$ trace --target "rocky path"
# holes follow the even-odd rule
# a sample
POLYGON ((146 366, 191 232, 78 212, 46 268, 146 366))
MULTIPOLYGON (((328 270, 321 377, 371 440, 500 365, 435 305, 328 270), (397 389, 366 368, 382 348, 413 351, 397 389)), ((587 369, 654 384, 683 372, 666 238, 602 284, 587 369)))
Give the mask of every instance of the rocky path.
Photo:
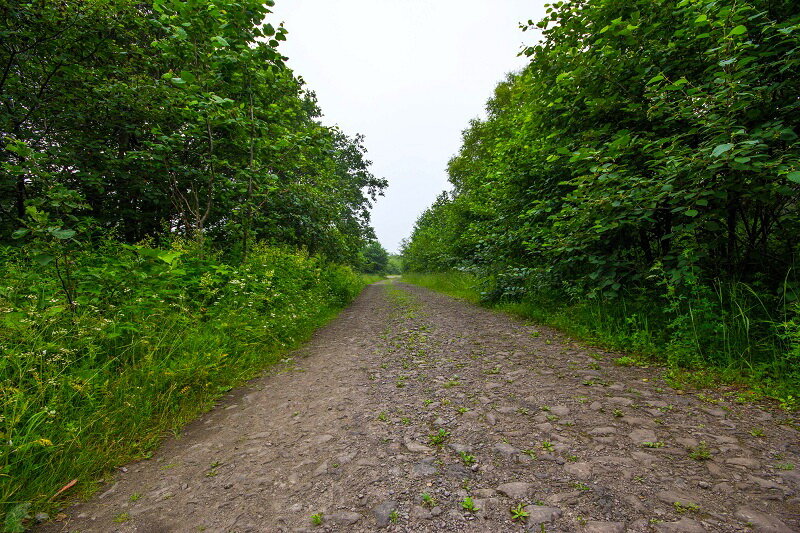
POLYGON ((223 403, 163 446, 153 459, 130 465, 94 500, 67 510, 69 519, 43 527, 42 531, 153 532, 181 531, 246 532, 315 531, 499 531, 668 532, 735 531, 800 532, 800 438, 796 423, 781 411, 767 412, 722 395, 686 393, 666 387, 655 370, 616 366, 616 355, 583 348, 552 332, 409 285, 384 283, 368 287, 356 302, 278 370, 229 396, 223 403))

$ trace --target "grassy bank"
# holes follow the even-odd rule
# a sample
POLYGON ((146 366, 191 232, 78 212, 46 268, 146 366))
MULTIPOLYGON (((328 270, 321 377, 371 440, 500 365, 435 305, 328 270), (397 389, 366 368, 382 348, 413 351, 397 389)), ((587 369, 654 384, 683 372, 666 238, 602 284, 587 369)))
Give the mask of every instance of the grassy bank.
POLYGON ((64 496, 90 492, 98 478, 113 467, 133 459, 148 457, 162 438, 212 406, 223 393, 279 360, 286 351, 300 343, 353 299, 368 281, 348 268, 329 264, 289 248, 258 247, 244 264, 228 264, 217 257, 177 245, 168 250, 107 243, 88 251, 36 263, 25 253, 7 248, 0 253, 0 416, 0 526, 5 531, 21 531, 25 516, 54 511, 59 504, 47 501, 73 478, 79 481, 64 496))
POLYGON ((463 272, 407 273, 402 276, 404 281, 511 313, 560 330, 572 336, 597 345, 638 355, 641 359, 665 365, 667 377, 682 386, 708 386, 720 383, 745 384, 750 389, 743 397, 767 396, 777 399, 784 408, 800 408, 800 319, 800 308, 790 308, 779 316, 770 316, 765 303, 745 287, 707 288, 698 289, 695 294, 671 301, 652 297, 621 297, 613 300, 587 299, 575 302, 565 295, 529 295, 518 301, 488 301, 482 296, 491 290, 491 282, 463 272))

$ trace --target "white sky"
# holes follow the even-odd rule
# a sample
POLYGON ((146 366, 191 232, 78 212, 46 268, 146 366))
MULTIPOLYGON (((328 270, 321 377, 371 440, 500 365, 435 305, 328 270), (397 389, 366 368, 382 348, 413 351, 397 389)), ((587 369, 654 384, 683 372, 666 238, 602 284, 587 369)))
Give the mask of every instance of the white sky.
POLYGON ((348 134, 363 133, 373 173, 390 181, 385 197, 379 198, 372 216, 379 241, 389 252, 396 252, 401 239, 409 236, 416 219, 441 191, 449 188, 446 172, 447 161, 460 149, 461 133, 472 118, 484 115, 484 105, 507 72, 518 70, 526 63, 524 57, 516 57, 523 44, 534 44, 540 34, 520 31, 519 23, 530 19, 537 21, 543 17, 545 0, 278 0, 268 21, 274 24, 284 21, 289 33, 287 42, 281 44, 281 52, 289 58, 288 64, 316 93, 327 124, 337 124, 348 134))

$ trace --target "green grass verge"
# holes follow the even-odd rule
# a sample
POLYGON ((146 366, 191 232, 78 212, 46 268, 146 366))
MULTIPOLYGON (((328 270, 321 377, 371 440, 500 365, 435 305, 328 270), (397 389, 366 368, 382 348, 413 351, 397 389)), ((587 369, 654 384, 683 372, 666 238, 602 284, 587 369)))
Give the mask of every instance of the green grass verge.
POLYGON ((76 306, 71 310, 52 265, 35 269, 23 252, 8 251, 0 262, 0 447, 0 531, 22 531, 36 512, 53 513, 68 498, 89 495, 98 485, 98 481, 116 466, 150 456, 162 439, 212 407, 225 392, 262 372, 339 312, 369 281, 345 267, 327 264, 292 249, 257 247, 245 264, 227 264, 219 259, 176 247, 168 250, 110 244, 69 257, 71 290, 76 306), (49 502, 59 489, 75 479, 79 482, 58 500, 49 502))
POLYGON ((421 286, 459 298, 466 300, 472 303, 480 303, 479 281, 478 278, 471 274, 460 272, 447 272, 443 273, 403 273, 401 281, 421 286))
POLYGON ((377 274, 366 274, 362 273, 360 276, 363 284, 368 285, 385 279, 385 276, 377 274))

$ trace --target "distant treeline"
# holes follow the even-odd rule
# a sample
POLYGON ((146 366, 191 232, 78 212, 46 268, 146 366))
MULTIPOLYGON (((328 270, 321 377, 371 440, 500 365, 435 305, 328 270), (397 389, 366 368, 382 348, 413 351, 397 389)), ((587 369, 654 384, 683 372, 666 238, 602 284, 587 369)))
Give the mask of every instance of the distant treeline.
POLYGON ((480 277, 484 299, 601 306, 603 315, 618 315, 623 328, 644 330, 676 364, 770 365, 771 375, 800 375, 796 303, 800 286, 796 272, 800 240, 800 4, 793 0, 708 0, 628 1, 584 0, 551 4, 546 19, 523 29, 541 28, 544 40, 523 52, 531 59, 527 67, 500 83, 488 105, 488 119, 473 121, 464 133, 462 149, 448 164, 452 192, 444 193, 419 219, 404 252, 406 270, 421 272, 468 271, 480 277))

